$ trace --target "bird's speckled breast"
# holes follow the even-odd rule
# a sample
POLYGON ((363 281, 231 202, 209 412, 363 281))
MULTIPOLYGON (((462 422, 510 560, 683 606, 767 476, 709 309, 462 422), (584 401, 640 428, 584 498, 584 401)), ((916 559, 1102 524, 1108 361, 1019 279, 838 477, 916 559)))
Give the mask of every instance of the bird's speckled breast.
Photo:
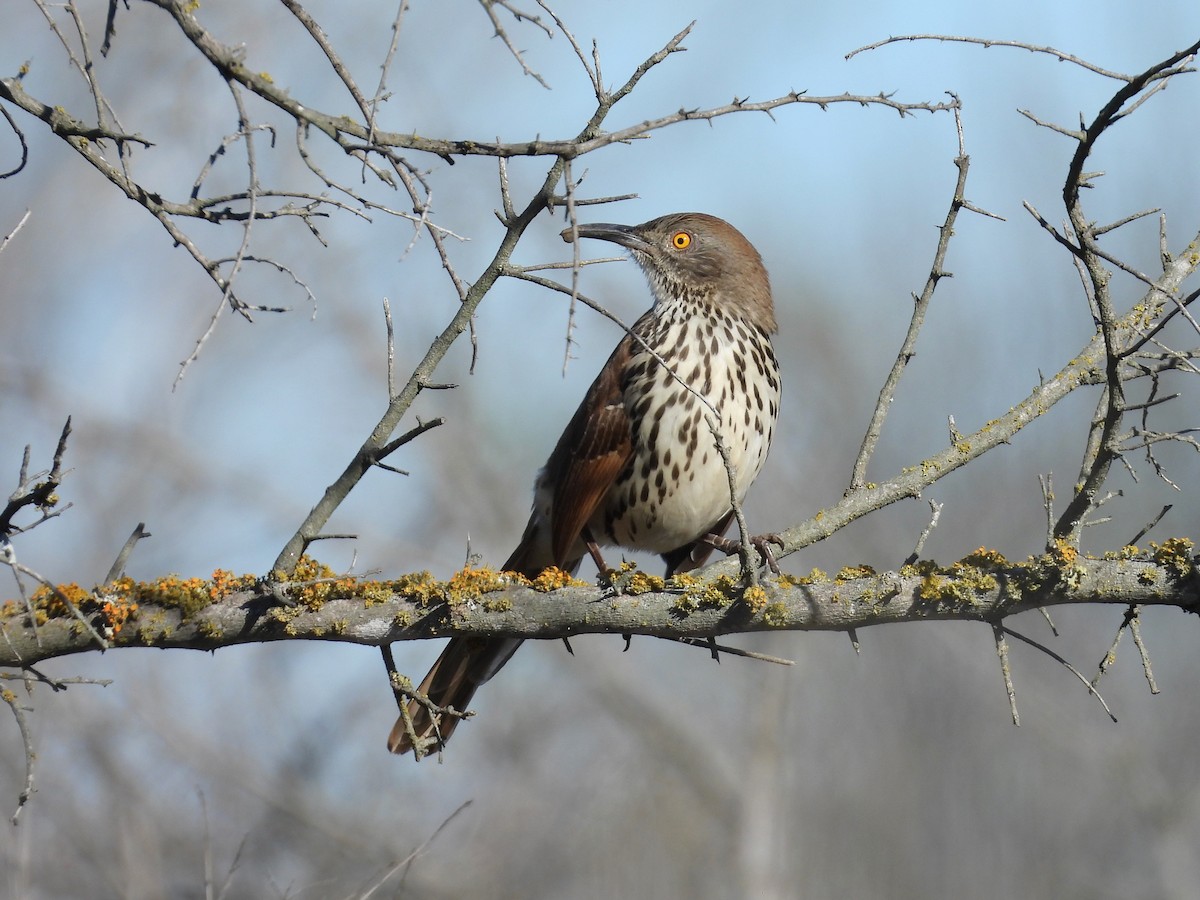
POLYGON ((664 553, 685 545, 709 532, 731 509, 729 477, 707 418, 715 409, 721 435, 735 473, 735 494, 740 504, 766 459, 779 409, 781 376, 767 333, 718 306, 685 300, 663 303, 640 336, 655 353, 638 343, 625 368, 621 384, 631 423, 634 453, 589 524, 591 531, 601 543, 664 553), (665 368, 659 358, 668 363, 675 374, 665 368))

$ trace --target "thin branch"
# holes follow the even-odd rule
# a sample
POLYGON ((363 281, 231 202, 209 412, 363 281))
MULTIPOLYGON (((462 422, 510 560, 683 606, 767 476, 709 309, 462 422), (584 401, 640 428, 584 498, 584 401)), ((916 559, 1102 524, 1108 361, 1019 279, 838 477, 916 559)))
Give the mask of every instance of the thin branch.
MULTIPOLYGON (((400 0, 391 27, 392 36, 384 60, 380 66, 380 78, 375 92, 369 104, 370 112, 367 119, 369 129, 367 139, 367 143, 373 143, 376 130, 376 122, 380 106, 390 96, 386 90, 388 74, 393 63, 399 46, 399 39, 402 20, 409 7, 408 0, 400 0)), ((363 158, 363 179, 365 182, 365 173, 367 166, 367 160, 363 158)))
POLYGON ((1029 43, 962 36, 931 34, 910 34, 893 36, 859 48, 846 54, 844 58, 849 59, 861 53, 877 49, 893 43, 923 41, 954 42, 976 44, 987 48, 995 46, 1024 49, 1037 54, 1049 55, 1061 61, 1070 62, 1096 74, 1113 79, 1129 82, 1133 77, 1104 69, 1089 62, 1051 47, 1035 45, 1029 43))
POLYGON ((9 243, 24 226, 31 216, 31 211, 27 209, 13 228, 0 239, 0 254, 3 254, 9 243))
POLYGON ((1136 610, 1130 621, 1130 628, 1131 636, 1138 651, 1143 665, 1143 671, 1149 687, 1151 694, 1158 694, 1160 690, 1154 677, 1148 653, 1142 638, 1140 628, 1140 618, 1136 610))
MULTIPOLYGON (((13 133, 17 137, 20 148, 20 158, 18 162, 12 169, 0 173, 0 180, 15 176, 25 168, 29 157, 29 148, 23 132, 17 124, 6 107, 0 105, 0 112, 13 133)), ((5 243, 15 231, 5 237, 5 243)))
POLYGON ((1044 645, 1006 627, 999 624, 995 626, 1005 634, 1009 635, 1039 650, 1061 664, 1080 680, 1096 698, 1110 718, 1115 723, 1117 719, 1102 696, 1081 672, 1064 658, 1044 645))
POLYGON ((1013 682, 1010 664, 1008 644, 1005 639, 1006 630, 998 623, 993 625, 993 631, 996 650, 1001 666, 1001 670, 1010 706, 1010 712, 1014 726, 1020 726, 1020 718, 1016 702, 1015 686, 1013 682))
MULTIPOLYGON (((22 706, 17 695, 11 691, 0 689, 0 699, 7 703, 14 717, 22 742, 25 760, 25 780, 18 795, 17 806, 9 821, 13 826, 17 825, 22 811, 34 792, 36 759, 37 755, 34 748, 32 733, 25 714, 27 708, 22 706)), ((27 693, 31 691, 30 676, 26 673, 22 673, 27 693)))
POLYGON ((682 637, 658 636, 664 640, 669 640, 689 646, 698 647, 713 653, 723 653, 733 656, 761 661, 784 666, 795 666, 794 660, 775 656, 717 643, 711 639, 705 639, 690 637, 682 637))
POLYGON ((913 565, 920 559, 923 552, 925 543, 932 532, 937 526, 944 504, 930 499, 929 504, 931 512, 930 520, 919 536, 913 550, 905 561, 905 565, 913 565))
POLYGON ((970 160, 965 151, 958 98, 951 94, 958 137, 958 154, 954 160, 958 173, 949 208, 943 223, 939 228, 939 237, 932 266, 920 296, 913 295, 914 304, 909 326, 896 359, 879 393, 876 404, 855 460, 846 493, 862 489, 867 482, 867 471, 872 456, 881 436, 884 423, 905 368, 916 352, 916 342, 935 291, 942 278, 952 276, 944 268, 945 261, 958 212, 964 205, 964 194, 970 160))
POLYGON ((144 523, 139 522, 121 549, 105 577, 103 584, 111 584, 123 575, 125 566, 136 544, 144 538, 153 536, 145 528, 144 523))
POLYGON ((58 503, 57 492, 65 475, 63 467, 67 444, 72 428, 72 417, 68 416, 59 437, 49 469, 29 474, 30 446, 25 447, 17 486, 10 495, 7 503, 0 511, 0 537, 6 537, 12 534, 28 531, 54 515, 51 511, 58 503), (29 525, 19 527, 14 522, 17 513, 30 506, 40 512, 41 518, 29 525))
MULTIPOLYGON (((475 801, 468 799, 462 803, 448 816, 442 822, 434 831, 429 838, 410 853, 408 857, 392 869, 393 872, 402 867, 404 868, 404 874, 397 888, 396 896, 404 896, 404 883, 411 868, 411 865, 457 816, 469 807, 475 801)), ((363 900, 367 900, 371 892, 369 891, 363 895, 363 900)))
POLYGON ((507 31, 501 23, 494 9, 498 6, 511 12, 519 23, 523 19, 529 21, 541 28, 549 37, 553 37, 553 31, 536 16, 521 12, 515 9, 508 0, 480 0, 481 5, 487 14, 493 26, 495 35, 501 39, 521 68, 524 74, 531 77, 543 87, 550 90, 550 86, 541 75, 527 64, 522 53, 513 42, 507 31))

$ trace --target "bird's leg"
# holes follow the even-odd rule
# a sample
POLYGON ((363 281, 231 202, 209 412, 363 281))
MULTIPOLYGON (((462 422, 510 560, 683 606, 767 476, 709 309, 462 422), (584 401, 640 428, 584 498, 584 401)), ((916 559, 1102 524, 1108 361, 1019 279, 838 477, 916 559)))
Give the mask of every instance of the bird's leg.
POLYGON ((581 536, 588 552, 595 564, 601 577, 608 578, 611 570, 606 564, 601 553, 599 545, 594 539, 589 529, 586 525, 581 532, 581 536))
MULTIPOLYGON (((759 553, 764 564, 770 569, 773 574, 780 575, 781 571, 769 544, 775 544, 781 548, 785 546, 783 539, 776 532, 752 536, 748 540, 759 553)), ((715 534, 710 533, 699 539, 717 550, 728 555, 738 552, 741 548, 741 542, 715 534)))
MULTIPOLYGON (((585 526, 582 531, 582 537, 589 554, 596 565, 601 579, 608 582, 611 587, 613 571, 605 563, 598 544, 592 536, 589 528, 585 526)), ((628 651, 633 635, 626 633, 621 635, 625 641, 624 653, 628 651)))

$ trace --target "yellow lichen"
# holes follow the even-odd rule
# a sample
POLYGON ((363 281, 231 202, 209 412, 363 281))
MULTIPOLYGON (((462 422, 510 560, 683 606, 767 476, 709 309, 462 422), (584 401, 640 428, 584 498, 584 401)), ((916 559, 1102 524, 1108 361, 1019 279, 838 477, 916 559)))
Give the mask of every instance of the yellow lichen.
POLYGON ((1049 552, 1051 556, 1061 563, 1068 565, 1074 564, 1079 557, 1079 553, 1078 549, 1063 538, 1056 538, 1049 552))
POLYGON ((795 579, 798 585, 809 585, 825 583, 830 580, 828 575, 821 569, 814 567, 807 576, 801 576, 795 579))
POLYGON ((686 589, 697 586, 703 582, 703 579, 689 572, 673 574, 667 581, 666 586, 669 589, 686 589))
POLYGON ((1160 545, 1151 541, 1151 550, 1154 561, 1168 570, 1173 577, 1181 579, 1187 577, 1193 570, 1194 566, 1192 556, 1193 542, 1187 538, 1172 538, 1165 541, 1160 545))
POLYGON ((1057 564, 1061 581, 1070 588, 1078 588, 1086 571, 1078 562, 1080 554, 1077 548, 1062 538, 1056 538, 1048 551, 1048 555, 1053 562, 1057 564))
POLYGON ((287 595, 297 604, 313 610, 318 609, 327 601, 353 596, 354 592, 355 580, 349 577, 340 577, 328 566, 305 555, 300 558, 292 572, 286 575, 279 572, 272 573, 275 580, 288 582, 287 595))
POLYGON ((779 602, 775 602, 767 605, 762 612, 762 618, 765 623, 772 627, 782 627, 788 623, 787 607, 785 603, 779 602))
POLYGON ((212 640, 217 640, 225 636, 222 628, 215 622, 211 620, 204 620, 197 625, 197 632, 201 637, 212 640))
POLYGON ((92 593, 82 588, 77 583, 57 584, 54 589, 43 585, 36 589, 31 598, 31 605, 38 614, 39 625, 52 618, 63 617, 70 617, 74 616, 64 599, 81 611, 94 599, 92 593))
POLYGON ((631 573, 624 587, 624 592, 635 595, 662 591, 665 586, 665 578, 638 571, 631 573))
POLYGON ((388 584, 383 582, 367 582, 357 585, 356 596, 360 598, 366 608, 384 604, 392 599, 392 592, 388 584))
POLYGON ((673 609, 682 612, 689 612, 704 608, 719 608, 729 605, 738 595, 740 582, 738 578, 726 575, 720 575, 708 582, 702 581, 698 585, 685 589, 673 605, 673 609))
POLYGON ((503 590, 510 585, 509 579, 501 572, 485 566, 478 568, 467 567, 455 573, 445 585, 445 601, 451 605, 480 599, 486 593, 503 590))
POLYGON ((845 566, 835 575, 834 580, 837 584, 862 578, 872 577, 876 574, 875 570, 869 565, 845 566))
POLYGON ((404 575, 390 582, 390 588, 396 593, 402 595, 405 599, 423 606, 440 601, 442 597, 441 587, 435 580, 430 572, 426 570, 404 575))
POLYGON ((768 596, 765 590, 759 585, 751 585, 745 589, 742 596, 742 600, 747 604, 751 611, 757 613, 763 610, 767 606, 768 596))
POLYGON ((982 547, 980 547, 959 561, 963 565, 982 567, 983 566, 1006 566, 1010 564, 1005 557, 1000 552, 982 547))
POLYGON ((1140 549, 1135 545, 1127 545, 1114 551, 1106 551, 1103 555, 1104 560, 1131 560, 1137 558, 1141 555, 1140 549))
POLYGON ((1003 556, 995 551, 980 548, 947 568, 943 570, 932 561, 926 560, 903 568, 901 574, 910 577, 915 575, 921 578, 916 594, 919 599, 930 603, 951 604, 974 604, 984 595, 996 590, 999 586, 999 581, 990 569, 1005 563, 1003 556))
MULTIPOLYGON (((535 578, 529 582, 531 587, 540 592, 550 592, 561 588, 586 586, 586 582, 576 579, 568 572, 557 567, 549 567, 544 570, 535 578)), ((516 578, 524 578, 517 574, 516 578)))

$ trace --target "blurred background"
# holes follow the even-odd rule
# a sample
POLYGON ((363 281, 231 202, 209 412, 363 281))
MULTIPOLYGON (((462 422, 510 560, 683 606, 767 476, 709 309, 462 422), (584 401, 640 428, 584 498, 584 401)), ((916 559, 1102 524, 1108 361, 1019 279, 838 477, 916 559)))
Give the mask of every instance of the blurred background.
MULTIPOLYGON (((797 660, 789 669, 638 638, 625 654, 618 636, 529 644, 476 699, 477 718, 459 730, 442 764, 392 758, 383 745, 396 708, 374 648, 291 643, 201 653, 126 650, 47 662, 47 674, 112 679, 111 686, 36 691, 37 795, 0 842, 0 895, 18 898, 198 896, 206 883, 234 897, 708 897, 1194 897, 1200 889, 1200 800, 1197 623, 1177 611, 1147 611, 1142 627, 1163 693, 1151 697, 1128 636, 1101 687, 1118 725, 1061 665, 1021 644, 1011 650, 1022 726, 1013 727, 989 628, 958 623, 864 630, 858 655, 845 635, 794 633, 734 639, 739 645, 797 660)), ((316 307, 283 275, 250 267, 239 284, 247 301, 294 308, 249 324, 228 313, 176 390, 172 383, 221 299, 210 280, 155 222, 27 114, 11 109, 31 146, 27 170, 0 184, 0 235, 31 215, 0 259, 0 488, 15 484, 24 444, 45 467, 67 415, 74 424, 62 497, 73 509, 15 542, 20 560, 57 581, 99 582, 137 521, 154 534, 133 553, 131 576, 264 570, 386 407, 383 297, 392 302, 400 373, 418 360, 458 304, 427 237, 406 253, 412 229, 383 215, 322 221, 323 248, 295 219, 255 225, 254 253, 282 260, 314 288, 316 307)), ((1198 37, 1200 8, 1179 0, 1145 11, 1120 2, 863 4, 562 2, 555 7, 585 49, 596 39, 607 85, 617 85, 694 17, 686 50, 652 71, 607 121, 613 129, 676 110, 805 91, 813 95, 893 93, 906 102, 961 96, 972 201, 1005 220, 960 214, 943 281, 872 466, 877 481, 945 446, 948 414, 966 434, 1011 407, 1082 348, 1094 328, 1072 263, 1021 207, 1026 200, 1057 224, 1072 142, 1021 117, 1019 108, 1070 128, 1093 117, 1121 83, 1021 50, 920 42, 844 58, 845 53, 896 33, 964 34, 1050 45, 1116 72, 1138 73, 1198 37)), ((685 124, 575 162, 581 197, 636 192, 638 200, 581 212, 582 220, 636 223, 673 210, 704 210, 732 221, 758 246, 773 277, 784 379, 783 418, 771 457, 746 506, 753 531, 780 530, 839 500, 869 415, 927 273, 956 177, 953 118, 839 104, 685 124)), ((329 525, 359 538, 316 547, 336 570, 452 573, 472 553, 499 564, 524 527, 533 476, 621 332, 583 309, 564 375, 567 298, 511 281, 498 286, 480 308, 475 374, 464 339, 436 374, 461 389, 423 395, 413 413, 448 421, 389 460, 412 474, 372 473, 329 525)), ((498 13, 550 90, 522 74, 475 0, 414 1, 403 22, 381 128, 434 136, 509 140, 574 136, 591 113, 594 97, 568 42, 498 13)), ((155 7, 120 8, 114 49, 95 69, 124 126, 156 144, 134 153, 136 172, 168 198, 184 200, 207 157, 238 124, 227 89, 155 7)), ((924 555, 948 563, 983 545, 1018 559, 1042 549, 1046 525, 1037 476, 1053 472, 1061 506, 1074 482, 1096 393, 1082 390, 1006 445, 925 492, 945 507, 924 555)), ((1106 136, 1088 168, 1104 170, 1086 208, 1098 222, 1161 207, 1176 252, 1196 233, 1199 81, 1181 77, 1106 136)), ((331 113, 355 113, 311 40, 279 4, 205 2, 198 19, 301 101, 331 113)), ((466 238, 449 250, 460 273, 473 279, 495 252, 499 201, 495 162, 411 157, 430 172, 436 221, 466 238)), ((1178 504, 1151 536, 1197 535, 1195 455, 1167 447, 1160 455, 1182 498, 1143 464, 1113 474, 1112 522, 1087 532, 1086 551, 1120 547, 1168 501, 1178 504)), ((0 69, 8 77, 29 61, 28 92, 88 119, 91 101, 36 4, 6 3, 0 69)), ((916 500, 887 509, 786 560, 785 568, 898 567, 929 519, 927 504, 916 500)), ((307 3, 368 93, 391 39, 394 2, 307 3)), ((1122 608, 1056 610, 1057 638, 1036 614, 1010 622, 1091 673, 1110 646, 1122 608)), ((321 190, 295 159, 289 125, 250 97, 250 118, 279 125, 278 149, 256 136, 263 185, 321 190)), ((640 273, 628 262, 587 269, 581 287, 630 323, 649 302, 640 273)), ((12 813, 25 775, 19 732, 6 712, 0 715, 0 809, 12 813)), ((1158 271, 1157 216, 1110 235, 1105 246, 1147 273, 1158 271)), ((542 216, 515 253, 522 265, 569 259, 561 217, 542 216)), ((210 257, 235 251, 241 230, 183 223, 210 257)), ((209 192, 245 186, 244 153, 236 146, 215 164, 209 192)), ((509 165, 517 204, 541 182, 548 160, 520 158, 509 165)), ((1197 424, 1197 398, 1190 395, 1156 412, 1159 429, 1197 424)), ((440 648, 432 643, 396 647, 401 670, 419 677, 440 648)), ((361 176, 313 133, 309 147, 342 181, 361 176)), ((1143 293, 1133 279, 1118 274, 1114 294, 1126 308, 1143 293)), ((96 44, 103 32, 103 3, 81 10, 96 44)), ((17 140, 2 132, 0 169, 16 165, 17 140)), ((373 199, 405 208, 407 201, 367 184, 373 199)))

